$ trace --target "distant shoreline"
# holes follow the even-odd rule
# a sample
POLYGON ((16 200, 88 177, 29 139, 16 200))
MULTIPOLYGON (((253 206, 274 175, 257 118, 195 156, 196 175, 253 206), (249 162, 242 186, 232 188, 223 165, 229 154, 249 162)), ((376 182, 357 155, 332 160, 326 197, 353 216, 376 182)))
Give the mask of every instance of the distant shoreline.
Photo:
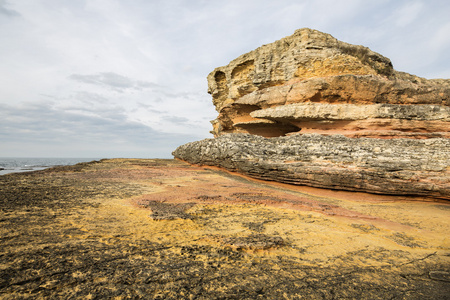
POLYGON ((13 173, 19 173, 44 170, 49 168, 61 166, 68 166, 78 164, 76 163, 88 162, 103 159, 101 158, 53 158, 45 157, 47 158, 29 157, 0 157, 0 176, 13 173))

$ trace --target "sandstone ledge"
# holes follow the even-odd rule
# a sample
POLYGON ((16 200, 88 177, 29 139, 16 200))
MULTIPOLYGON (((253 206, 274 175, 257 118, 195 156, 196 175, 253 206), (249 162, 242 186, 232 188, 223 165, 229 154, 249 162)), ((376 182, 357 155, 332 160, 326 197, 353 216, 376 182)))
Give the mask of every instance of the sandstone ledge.
MULTIPOLYGON (((250 113, 250 116, 256 119, 245 123, 247 132, 268 137, 272 135, 279 136, 282 129, 287 133, 299 132, 303 133, 342 134, 349 137, 401 138, 426 138, 437 137, 450 138, 450 107, 437 105, 407 105, 379 104, 365 105, 318 103, 307 102, 303 103, 289 104, 256 110, 250 113), (263 124, 266 128, 262 134, 257 134, 263 124), (263 122, 272 121, 264 124, 263 122)), ((241 123, 235 123, 233 128, 242 127, 241 123)))
POLYGON ((450 140, 441 138, 423 140, 409 139, 353 139, 338 135, 325 136, 316 134, 293 135, 288 137, 268 138, 246 134, 228 134, 214 139, 207 139, 180 146, 172 153, 175 157, 194 164, 218 166, 257 178, 294 184, 342 190, 357 191, 384 194, 407 195, 419 195, 450 200, 450 140))

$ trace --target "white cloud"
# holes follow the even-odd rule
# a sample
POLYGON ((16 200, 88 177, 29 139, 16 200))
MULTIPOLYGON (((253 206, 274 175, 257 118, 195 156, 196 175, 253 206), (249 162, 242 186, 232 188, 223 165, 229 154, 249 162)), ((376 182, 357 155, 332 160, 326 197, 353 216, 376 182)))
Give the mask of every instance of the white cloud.
POLYGON ((413 22, 418 18, 420 13, 423 9, 424 4, 422 2, 418 1, 412 2, 414 1, 410 1, 406 3, 405 3, 397 10, 395 23, 397 26, 404 27, 409 25, 413 22))
POLYGON ((170 157, 167 147, 173 149, 180 140, 188 142, 192 137, 180 134, 166 134, 160 133, 145 125, 127 120, 125 115, 116 110, 112 119, 110 111, 103 115, 91 115, 74 110, 60 110, 53 107, 52 103, 28 103, 18 106, 0 105, 0 127, 5 130, 0 131, 0 138, 2 142, 2 149, 5 156, 17 156, 17 153, 24 153, 28 156, 87 157, 110 157, 119 156, 158 157, 165 158, 170 157))
POLYGON ((70 79, 84 83, 104 86, 112 88, 113 90, 122 92, 128 89, 132 89, 139 90, 147 88, 155 87, 159 87, 159 85, 151 82, 141 81, 137 80, 133 80, 127 77, 111 72, 101 72, 101 73, 90 75, 73 74, 68 77, 70 79))
POLYGON ((0 0, 0 15, 2 15, 8 17, 16 17, 21 15, 16 11, 12 9, 8 8, 8 2, 5 0, 0 0))
POLYGON ((2 139, 0 154, 33 155, 29 152, 50 148, 63 157, 65 151, 84 147, 89 154, 88 144, 95 144, 96 153, 120 153, 116 149, 125 149, 122 155, 132 156, 146 147, 151 147, 169 156, 174 147, 186 141, 209 137, 210 121, 217 116, 207 90, 206 75, 215 68, 225 64, 244 53, 293 33, 297 28, 310 27, 327 32, 344 41, 365 45, 390 58, 398 69, 428 77, 450 77, 450 27, 448 21, 449 2, 435 0, 421 1, 309 0, 250 0, 210 1, 156 0, 152 1, 98 0, 71 1, 67 0, 0 0, 0 54, 2 61, 0 72, 0 104, 3 108, 0 135, 2 139), (76 143, 63 138, 62 131, 76 133, 76 143))

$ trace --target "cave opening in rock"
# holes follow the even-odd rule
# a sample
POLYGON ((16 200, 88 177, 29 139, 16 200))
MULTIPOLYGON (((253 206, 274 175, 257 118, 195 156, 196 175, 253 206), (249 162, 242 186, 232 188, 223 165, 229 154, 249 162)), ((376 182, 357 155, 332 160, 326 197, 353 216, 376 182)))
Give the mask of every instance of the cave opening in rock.
POLYGON ((249 133, 249 134, 262 136, 267 138, 285 136, 289 134, 301 131, 301 128, 289 123, 284 123, 263 119, 255 121, 246 123, 239 123, 234 125, 235 128, 239 128, 243 132, 249 133))

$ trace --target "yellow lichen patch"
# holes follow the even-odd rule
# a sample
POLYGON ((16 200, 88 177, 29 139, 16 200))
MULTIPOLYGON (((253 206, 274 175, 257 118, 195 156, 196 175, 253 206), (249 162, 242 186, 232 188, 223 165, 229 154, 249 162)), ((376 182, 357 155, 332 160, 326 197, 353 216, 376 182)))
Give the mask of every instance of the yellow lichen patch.
POLYGON ((243 96, 257 89, 253 83, 253 79, 255 67, 253 60, 249 60, 236 66, 231 73, 231 98, 235 99, 243 96))
POLYGON ((216 91, 213 95, 213 102, 216 107, 222 106, 222 104, 228 96, 228 85, 226 76, 224 72, 220 71, 219 71, 215 74, 214 78, 216 86, 216 91))
POLYGON ((296 72, 294 76, 300 78, 304 79, 317 77, 321 77, 343 75, 353 74, 354 75, 377 75, 377 73, 374 69, 367 65, 362 63, 360 60, 355 57, 348 55, 341 54, 321 59, 310 60, 304 64, 300 65, 296 72))

